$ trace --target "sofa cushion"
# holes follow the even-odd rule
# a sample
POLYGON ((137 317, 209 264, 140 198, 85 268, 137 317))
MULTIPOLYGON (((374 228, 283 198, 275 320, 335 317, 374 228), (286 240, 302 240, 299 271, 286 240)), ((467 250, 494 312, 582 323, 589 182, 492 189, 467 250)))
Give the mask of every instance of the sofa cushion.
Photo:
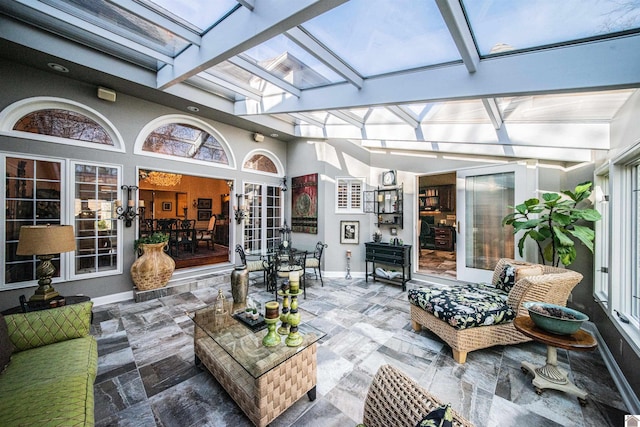
POLYGON ((0 378, 0 417, 3 426, 88 426, 94 424, 94 401, 93 386, 97 371, 97 344, 94 337, 88 336, 81 338, 68 340, 15 353, 10 364, 0 378))
POLYGON ((457 329, 464 329, 479 326, 486 326, 511 322, 517 314, 507 304, 508 294, 488 284, 462 284, 460 285, 412 289, 408 291, 408 298, 411 303, 423 309, 457 329))
POLYGON ((66 377, 78 375, 91 377, 92 383, 97 374, 97 344, 95 338, 90 335, 82 338, 63 341, 45 346, 34 348, 30 350, 14 353, 11 364, 7 368, 0 382, 0 396, 14 391, 29 383, 41 381, 57 380, 62 377, 66 377))
POLYGON ((21 351, 40 346, 51 344, 59 341, 82 337, 89 334, 92 302, 86 302, 51 309, 24 313, 13 314, 5 317, 8 327, 10 337, 17 351, 21 351))
POLYGON ((515 284, 518 281, 527 276, 541 275, 544 273, 542 265, 532 264, 524 262, 510 261, 512 262, 505 263, 497 281, 494 285, 498 288, 508 293, 515 284))
POLYGON ((9 337, 7 324, 4 316, 0 314, 0 373, 2 373, 6 367, 10 362, 13 351, 13 344, 9 337))

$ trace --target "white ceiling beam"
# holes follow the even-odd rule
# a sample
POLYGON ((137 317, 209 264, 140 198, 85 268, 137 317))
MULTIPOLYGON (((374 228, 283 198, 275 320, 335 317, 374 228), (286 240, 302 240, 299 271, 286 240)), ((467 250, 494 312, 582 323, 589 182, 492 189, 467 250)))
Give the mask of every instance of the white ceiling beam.
POLYGON ((329 111, 329 113, 346 122, 354 126, 359 128, 363 128, 364 124, 358 117, 350 113, 339 110, 331 110, 333 111, 329 111))
POLYGON ((325 65, 344 78, 359 89, 363 86, 364 79, 328 50, 305 32, 299 28, 295 27, 285 32, 286 36, 319 60, 325 65))
POLYGON ((469 73, 473 73, 477 71, 477 67, 480 60, 471 32, 464 15, 460 1, 456 0, 436 0, 436 3, 453 39, 465 65, 469 73))
POLYGON ((229 62, 272 84, 297 97, 301 96, 301 90, 281 79, 277 77, 253 63, 239 56, 236 56, 228 59, 229 62))
POLYGON ((482 60, 476 73, 470 74, 464 65, 457 64, 366 79, 361 91, 348 84, 341 84, 304 90, 299 100, 291 98, 262 112, 271 114, 291 112, 356 108, 374 105, 402 104, 463 99, 486 98, 528 94, 572 92, 627 88, 640 86, 640 34, 619 38, 524 53, 508 55, 482 60))
POLYGON ((262 96, 258 94, 241 86, 233 83, 226 80, 222 77, 211 72, 204 72, 190 78, 196 80, 200 79, 234 92, 245 97, 252 99, 256 101, 260 101, 262 96))
POLYGON ((413 128, 418 128, 420 123, 416 115, 401 106, 393 105, 395 106, 387 106, 386 109, 399 118, 409 125, 413 128))
POLYGON ((191 46, 177 56, 173 66, 164 66, 158 73, 157 88, 164 89, 247 50, 283 32, 348 1, 349 0, 301 0, 293 1, 261 0, 255 4, 253 11, 243 7, 237 10, 213 28, 202 37, 201 47, 191 46))
POLYGON ((251 11, 253 11, 255 6, 255 1, 253 0, 237 0, 238 3, 246 8, 251 11))
POLYGON ((131 40, 92 24, 82 19, 69 14, 36 0, 14 0, 23 5, 50 16, 57 20, 89 32, 100 38, 104 38, 122 46, 150 57, 167 64, 173 64, 173 58, 141 44, 131 41, 131 40))
POLYGON ((110 0, 110 2, 126 10, 135 15, 139 16, 160 27, 167 30, 196 45, 201 45, 201 37, 183 26, 178 24, 172 20, 167 18, 163 15, 132 0, 110 0))
POLYGON ((313 125, 319 127, 324 128, 325 124, 325 123, 307 115, 300 113, 292 113, 291 116, 297 119, 313 125))
POLYGON ((503 123, 503 119, 495 98, 482 98, 482 103, 495 129, 498 130, 500 129, 503 123))

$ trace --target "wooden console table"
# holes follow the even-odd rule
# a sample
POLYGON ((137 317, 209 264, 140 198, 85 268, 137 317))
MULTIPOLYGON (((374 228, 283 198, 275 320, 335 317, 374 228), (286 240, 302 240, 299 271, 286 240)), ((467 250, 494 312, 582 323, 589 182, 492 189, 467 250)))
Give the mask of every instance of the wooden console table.
POLYGON ((381 279, 396 283, 400 283, 403 291, 406 290, 406 282, 411 280, 411 245, 393 245, 386 243, 368 242, 364 244, 366 248, 365 255, 365 259, 366 281, 370 275, 374 280, 381 279), (392 266, 401 269, 402 275, 396 278, 388 278, 376 274, 376 264, 382 264, 386 266, 392 266), (368 268, 370 262, 373 266, 370 274, 368 268))
POLYGON ((571 335, 558 335, 544 331, 536 326, 529 316, 519 316, 514 321, 514 327, 523 334, 537 341, 547 345, 547 358, 545 366, 537 367, 528 362, 521 362, 521 369, 524 373, 529 372, 534 376, 532 383, 537 394, 541 394, 544 389, 553 389, 569 393, 576 396, 579 402, 583 406, 587 403, 586 398, 588 393, 580 389, 569 380, 566 372, 557 366, 557 348, 575 351, 592 351, 598 346, 592 335, 582 329, 571 335))

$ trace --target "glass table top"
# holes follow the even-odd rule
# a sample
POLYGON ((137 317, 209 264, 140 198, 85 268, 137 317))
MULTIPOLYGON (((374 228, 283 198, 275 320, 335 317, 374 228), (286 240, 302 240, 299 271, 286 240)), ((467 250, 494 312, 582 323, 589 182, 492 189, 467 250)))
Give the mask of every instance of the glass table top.
POLYGON ((200 328, 222 349, 252 376, 257 378, 263 375, 303 350, 314 344, 327 334, 303 322, 299 326, 299 331, 303 337, 303 343, 297 347, 288 347, 284 342, 286 335, 281 335, 281 343, 273 347, 264 347, 261 340, 268 332, 266 328, 260 331, 255 332, 228 314, 222 318, 218 315, 214 315, 214 306, 209 306, 189 313, 189 317, 193 320, 196 326, 200 328))

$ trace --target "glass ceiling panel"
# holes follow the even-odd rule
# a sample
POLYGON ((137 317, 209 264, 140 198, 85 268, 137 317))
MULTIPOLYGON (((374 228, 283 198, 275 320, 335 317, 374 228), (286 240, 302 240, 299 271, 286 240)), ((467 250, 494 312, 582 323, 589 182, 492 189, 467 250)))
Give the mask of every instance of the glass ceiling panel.
POLYGON ((502 0, 461 0, 481 56, 516 49, 524 49, 559 43, 563 43, 591 37, 603 36, 620 31, 640 29, 640 0, 532 0, 524 1, 502 0))
POLYGON ((155 4, 157 8, 163 9, 180 18, 185 22, 198 28, 200 33, 202 33, 210 28, 224 17, 235 9, 238 5, 237 0, 217 0, 213 1, 209 0, 144 0, 143 1, 155 4))
POLYGON ((150 21, 133 14, 122 8, 112 3, 104 1, 60 0, 42 0, 42 2, 94 25, 161 53, 173 57, 186 48, 189 42, 182 38, 150 21))
POLYGON ((431 1, 397 0, 391 2, 387 0, 352 0, 303 24, 304 29, 335 53, 361 75, 365 77, 459 60, 460 56, 435 2, 431 1))
POLYGON ((384 107, 375 107, 367 118, 366 123, 367 125, 376 124, 406 124, 403 120, 384 107))
POLYGON ((622 106, 634 92, 634 90, 621 90, 617 91, 596 92, 592 93, 534 96, 498 98, 497 101, 505 121, 541 121, 545 122, 594 121, 611 121, 622 106))
POLYGON ((241 54, 246 59, 254 63, 267 71, 298 88, 303 89, 322 86, 333 83, 346 81, 284 35, 279 35, 241 54))
POLYGON ((268 82, 261 78, 227 61, 225 61, 207 70, 209 72, 213 75, 223 76, 223 78, 231 83, 241 86, 257 94, 263 94, 268 82))

